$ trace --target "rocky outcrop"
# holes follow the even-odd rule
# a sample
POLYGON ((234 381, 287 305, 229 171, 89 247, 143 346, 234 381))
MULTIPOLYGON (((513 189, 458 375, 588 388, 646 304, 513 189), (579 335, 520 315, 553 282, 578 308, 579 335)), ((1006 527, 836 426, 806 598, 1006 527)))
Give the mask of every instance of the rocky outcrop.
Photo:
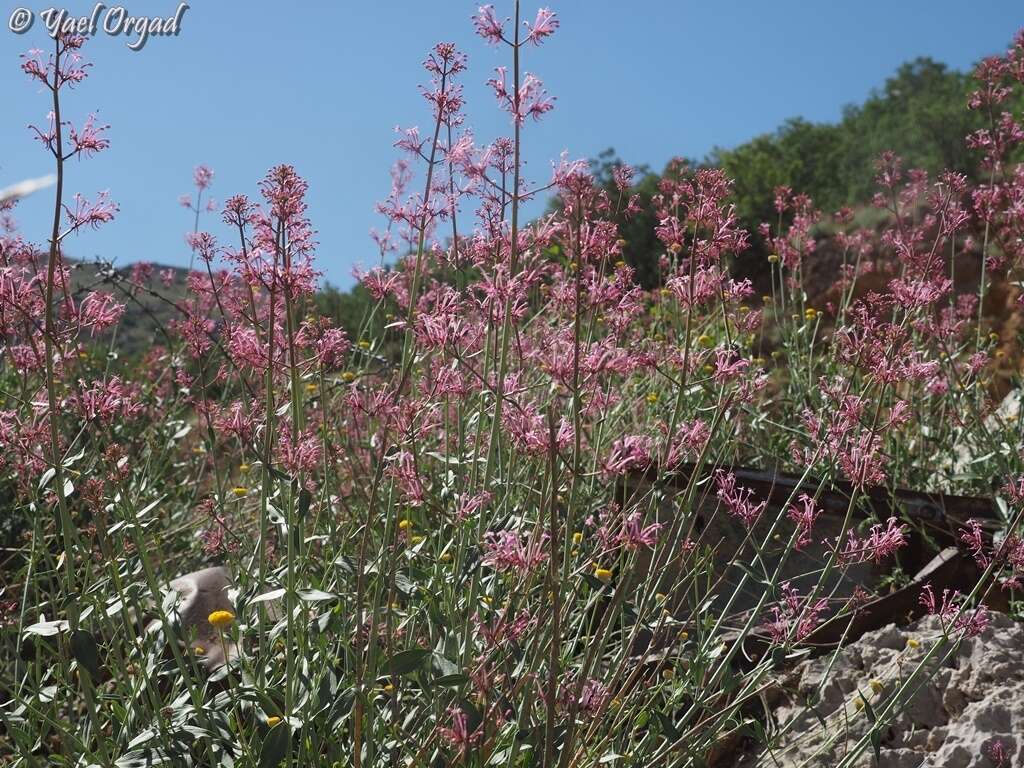
MULTIPOLYGON (((857 768, 1016 768, 1024 765, 1024 627, 1002 614, 994 614, 985 634, 964 640, 947 655, 941 651, 929 665, 925 681, 911 694, 899 715, 879 732, 880 760, 870 746, 851 764, 857 768)), ((871 718, 882 711, 893 694, 916 667, 942 633, 936 617, 927 617, 905 629, 892 625, 866 635, 841 651, 802 662, 791 676, 784 703, 775 709, 772 726, 775 737, 772 749, 762 749, 740 762, 746 768, 761 767, 836 766, 871 729, 871 718)))

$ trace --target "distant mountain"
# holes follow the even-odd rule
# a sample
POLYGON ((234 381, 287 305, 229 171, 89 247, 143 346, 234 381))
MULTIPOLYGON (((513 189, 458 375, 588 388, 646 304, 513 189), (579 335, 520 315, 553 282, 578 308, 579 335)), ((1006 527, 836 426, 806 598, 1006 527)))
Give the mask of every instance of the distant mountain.
POLYGON ((155 345, 166 345, 170 321, 181 315, 175 305, 180 305, 187 295, 186 280, 189 271, 184 268, 153 264, 148 278, 137 289, 131 276, 137 266, 114 267, 100 262, 76 261, 65 259, 71 271, 71 290, 79 300, 93 290, 109 293, 125 306, 125 314, 116 331, 116 336, 110 335, 106 341, 113 341, 119 356, 123 358, 134 358, 144 354, 155 345), (170 277, 167 285, 161 278, 162 274, 170 277))

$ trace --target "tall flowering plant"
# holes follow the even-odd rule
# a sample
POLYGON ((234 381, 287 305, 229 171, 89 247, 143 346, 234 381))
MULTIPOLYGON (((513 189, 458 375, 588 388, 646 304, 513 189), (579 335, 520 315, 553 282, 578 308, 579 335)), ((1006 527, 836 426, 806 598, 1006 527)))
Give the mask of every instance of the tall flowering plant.
MULTIPOLYGON (((486 5, 471 20, 481 39, 508 55, 487 83, 508 120, 508 134, 481 145, 467 126, 461 83, 470 71, 468 57, 447 42, 426 57, 428 130, 403 129, 375 243, 381 262, 357 277, 371 301, 361 321, 343 329, 321 312, 307 182, 288 164, 269 169, 254 194, 210 203, 211 169, 196 168, 185 295, 171 295, 177 277, 141 265, 78 298, 60 243, 77 229, 106 223, 116 210, 107 198, 65 200, 63 161, 106 149, 105 130, 92 117, 76 129, 61 120, 59 94, 86 78, 78 37, 60 36, 53 55, 30 54, 22 68, 53 94, 53 120, 35 133, 58 163, 55 222, 47 250, 33 247, 8 225, 0 242, 0 325, 4 333, 3 472, 19 510, 53 512, 33 517, 14 600, 1 605, 18 674, 0 714, 23 763, 49 756, 101 765, 230 764, 698 765, 736 746, 741 731, 776 740, 751 713, 752 704, 819 630, 857 615, 869 594, 848 588, 870 568, 898 571, 912 521, 873 517, 872 490, 906 484, 979 491, 993 474, 1006 479, 999 537, 974 520, 957 534, 985 575, 968 595, 921 590, 921 609, 941 616, 942 633, 874 718, 873 733, 890 724, 917 679, 961 637, 985 632, 984 596, 1020 586, 1022 490, 1019 430, 1000 415, 988 381, 998 358, 982 312, 987 285, 1017 277, 1016 116, 994 112, 1021 83, 1022 44, 981 66, 974 107, 993 110, 992 129, 972 137, 991 180, 975 189, 954 173, 932 180, 888 154, 879 159, 879 231, 859 227, 851 210, 826 216, 797 190, 776 191, 777 220, 760 228, 769 246, 770 292, 760 296, 734 265, 750 243, 731 202, 732 181, 720 170, 672 161, 650 202, 659 250, 656 286, 640 287, 616 222, 641 211, 631 169, 620 165, 603 185, 585 163, 560 159, 547 179, 526 179, 523 157, 531 126, 556 106, 526 62, 560 27, 549 8, 525 19, 515 1, 510 18, 486 5), (124 305, 145 297, 171 304, 175 318, 140 366, 101 364, 89 344, 112 344, 124 305), (167 585, 176 572, 221 564, 233 575, 232 608, 196 618, 167 585), (735 469, 743 463, 785 469, 805 480, 783 503, 761 496, 735 469), (828 296, 808 296, 807 267, 827 249, 842 254, 840 278, 828 296), (839 480, 851 491, 837 520, 822 498, 839 480), (542 193, 555 198, 546 215, 526 221, 522 205, 542 193), (965 287, 959 264, 984 263, 978 284, 965 287), (989 453, 977 478, 961 451, 989 453)), ((840 764, 850 766, 871 743, 867 736, 840 764)))

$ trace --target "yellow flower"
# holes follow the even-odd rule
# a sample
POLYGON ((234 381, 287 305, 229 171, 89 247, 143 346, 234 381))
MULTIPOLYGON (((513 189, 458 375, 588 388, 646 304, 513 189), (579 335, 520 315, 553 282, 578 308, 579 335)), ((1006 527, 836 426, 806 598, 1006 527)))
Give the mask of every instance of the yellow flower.
POLYGON ((616 245, 620 248, 624 247, 627 245, 627 241, 623 238, 619 238, 616 242, 616 245))
POLYGON ((360 340, 358 343, 358 347, 363 350, 366 350, 370 348, 370 343, 366 340, 360 340))
POLYGON ((595 578, 604 583, 608 583, 612 578, 613 574, 611 570, 609 569, 599 567, 595 567, 594 574, 595 578))
POLYGON ((745 305, 741 305, 738 310, 741 314, 748 314, 751 310, 750 306, 745 305))
POLYGON ((573 543, 578 546, 583 540, 583 532, 575 532, 573 535, 573 543))
POLYGON ((907 647, 914 649, 919 647, 920 643, 917 639, 913 638, 907 638, 907 647))
POLYGON ((674 254, 678 254, 682 250, 682 246, 678 243, 674 243, 669 246, 669 250, 674 254))
POLYGON ((237 486, 232 489, 232 493, 237 497, 245 497, 248 493, 247 487, 237 486))
POLYGON ((652 405, 657 403, 659 399, 659 395, 654 392, 649 392, 646 397, 647 402, 652 405))
POLYGON ((383 687, 383 689, 384 693, 389 694, 393 693, 395 689, 393 684, 389 683, 383 687))
POLYGON ((315 393, 317 390, 317 384, 314 382, 308 382, 306 386, 307 393, 315 393))
POLYGON ((200 656, 205 655, 206 649, 201 645, 196 645, 193 650, 195 654, 200 656))
POLYGON ((883 681, 877 679, 873 679, 869 681, 869 685, 872 690, 875 694, 880 694, 884 687, 883 681))
POLYGON ((271 728, 278 724, 282 719, 278 716, 268 716, 266 720, 267 726, 271 728))
POLYGON ((662 593, 657 593, 655 596, 655 600, 656 604, 661 605, 666 601, 666 595, 662 593))
POLYGON ((767 304, 771 302, 772 300, 772 296, 766 294, 761 296, 763 303, 767 304))
POLYGON ((807 321, 813 321, 817 315, 817 311, 813 308, 808 307, 805 311, 804 316, 807 321))
POLYGON ((865 703, 862 695, 858 694, 853 703, 855 707, 858 711, 863 709, 865 703))
POLYGON ((452 561, 453 557, 450 552, 445 552, 440 555, 439 560, 444 563, 448 563, 452 561))
POLYGON ((209 614, 208 620, 211 625, 218 629, 223 629, 229 627, 235 619, 235 615, 231 611, 225 610, 216 610, 209 614))
POLYGON ((342 379, 346 382, 350 382, 354 381, 355 377, 354 373, 350 371, 345 371, 342 375, 342 379))
POLYGON ((410 537, 410 542, 412 545, 416 545, 424 541, 425 536, 419 535, 410 537))
POLYGON ((620 269, 626 266, 626 262, 622 260, 618 260, 615 264, 616 268, 620 269))
POLYGON ((684 642, 688 640, 689 635, 687 631, 683 630, 679 632, 678 637, 680 640, 684 642))
POLYGON ((709 335, 703 334, 698 337, 697 341, 699 345, 705 348, 711 348, 714 344, 714 340, 709 335))
POLYGON ((198 455, 206 454, 205 448, 202 446, 194 446, 192 449, 192 453, 198 455))
POLYGON ((667 680, 671 680, 675 678, 675 673, 674 669, 670 668, 666 668, 661 671, 661 675, 663 679, 667 680))
POLYGON ((413 527, 413 522, 407 519, 404 519, 399 522, 398 526, 399 530, 403 531, 403 532, 407 531, 413 527))
POLYGON ((989 335, 989 337, 990 341, 994 342, 998 341, 1000 337, 998 333, 992 332, 989 335))
POLYGON ((241 474, 246 474, 250 471, 251 467, 248 463, 243 463, 239 465, 239 470, 241 474))
POLYGON ((778 255, 776 254, 772 254, 768 256, 768 260, 769 262, 774 264, 779 263, 780 259, 778 255))

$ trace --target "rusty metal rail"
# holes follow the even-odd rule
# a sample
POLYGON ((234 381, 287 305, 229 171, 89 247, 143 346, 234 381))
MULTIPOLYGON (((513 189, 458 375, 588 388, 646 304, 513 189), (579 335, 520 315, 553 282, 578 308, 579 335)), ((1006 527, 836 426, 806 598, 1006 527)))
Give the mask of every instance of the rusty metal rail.
MULTIPOLYGON (((959 531, 972 519, 979 521, 984 536, 990 545, 992 535, 1001 528, 1002 520, 994 499, 917 491, 911 489, 872 487, 857 489, 850 482, 838 480, 825 485, 816 500, 825 515, 844 516, 850 508, 850 500, 857 492, 858 502, 851 511, 854 520, 883 522, 893 516, 908 524, 907 544, 897 552, 897 564, 913 580, 905 586, 870 600, 855 610, 825 622, 799 645, 821 652, 855 641, 866 633, 893 623, 909 623, 924 614, 918 597, 924 584, 929 582, 939 594, 944 588, 969 593, 983 574, 960 540, 959 531)), ((822 484, 812 477, 803 481, 797 475, 738 466, 722 467, 736 476, 737 484, 752 489, 757 497, 777 507, 802 493, 814 495, 822 484)), ((686 463, 663 475, 653 470, 631 474, 619 488, 621 496, 629 489, 652 485, 679 490, 686 487, 697 471, 710 477, 710 467, 686 463)), ((769 648, 769 639, 755 632, 744 640, 743 655, 752 661, 769 648)), ((985 602, 994 609, 1006 611, 1008 607, 1006 594, 999 587, 984 590, 985 602)))

